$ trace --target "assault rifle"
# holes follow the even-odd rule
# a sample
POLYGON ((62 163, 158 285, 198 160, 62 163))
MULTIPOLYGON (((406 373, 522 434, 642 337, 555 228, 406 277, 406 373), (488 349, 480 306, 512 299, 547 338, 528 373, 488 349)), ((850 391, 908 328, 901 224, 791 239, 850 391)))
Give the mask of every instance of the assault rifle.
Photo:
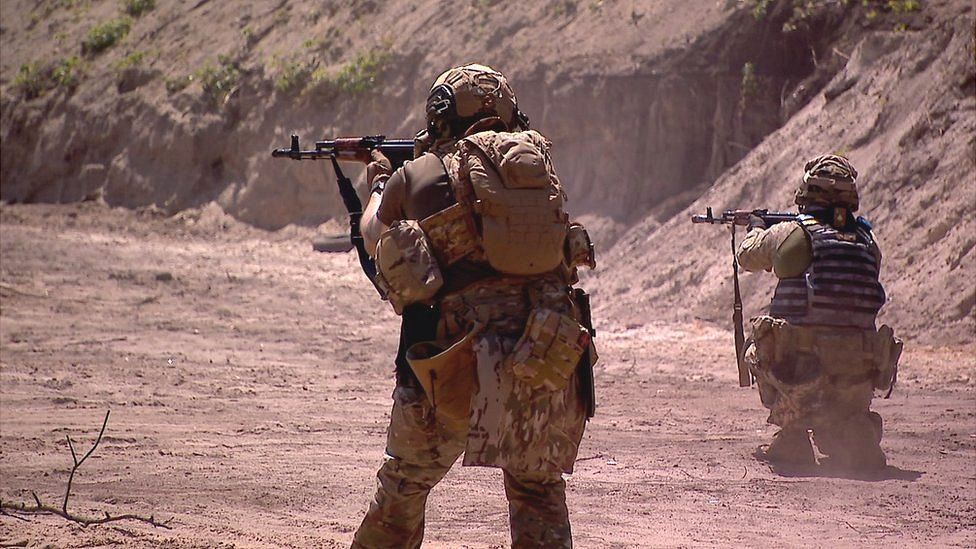
POLYGON ((713 217, 712 208, 708 207, 705 215, 697 214, 692 216, 692 222, 698 224, 702 223, 735 225, 746 226, 749 224, 749 218, 753 216, 761 218, 767 226, 778 223, 795 220, 798 214, 786 212, 770 212, 766 209, 744 210, 725 210, 720 217, 713 217))
POLYGON ((413 158, 414 143, 413 139, 387 139, 382 135, 316 141, 313 150, 301 150, 299 136, 292 134, 289 148, 273 149, 272 156, 276 158, 290 158, 294 160, 310 160, 329 159, 332 163, 341 197, 350 217, 350 241, 357 251, 362 269, 381 295, 384 295, 375 282, 376 267, 374 262, 366 252, 360 228, 360 222, 363 211, 362 203, 351 181, 342 171, 339 165, 340 160, 367 163, 371 161, 371 152, 376 149, 383 153, 391 162, 393 169, 399 168, 405 161, 413 158))
POLYGON ((770 212, 766 209, 744 210, 725 210, 720 217, 713 217, 712 207, 707 207, 705 215, 697 214, 691 216, 692 223, 726 224, 730 227, 733 262, 734 301, 732 318, 734 327, 734 335, 739 381, 741 387, 751 386, 752 377, 744 360, 745 346, 745 339, 743 323, 743 311, 738 274, 739 268, 736 256, 736 226, 748 226, 750 217, 759 217, 768 226, 773 224, 795 220, 798 214, 785 212, 770 212))

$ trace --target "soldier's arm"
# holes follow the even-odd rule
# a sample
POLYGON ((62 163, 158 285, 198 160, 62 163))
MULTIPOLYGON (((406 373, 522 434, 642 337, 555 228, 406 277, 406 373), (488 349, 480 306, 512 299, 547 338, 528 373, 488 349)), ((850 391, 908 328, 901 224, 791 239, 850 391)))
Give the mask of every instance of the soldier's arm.
POLYGON ((385 231, 396 221, 402 218, 402 206, 405 195, 405 182, 402 167, 393 173, 381 188, 374 189, 364 210, 361 227, 365 248, 371 257, 375 257, 375 249, 380 236, 385 231))
POLYGON ((746 237, 739 246, 736 256, 740 266, 747 271, 775 271, 776 275, 781 278, 796 276, 804 271, 812 259, 812 254, 806 234, 797 222, 791 221, 773 225, 767 229, 757 228, 750 230, 746 237))

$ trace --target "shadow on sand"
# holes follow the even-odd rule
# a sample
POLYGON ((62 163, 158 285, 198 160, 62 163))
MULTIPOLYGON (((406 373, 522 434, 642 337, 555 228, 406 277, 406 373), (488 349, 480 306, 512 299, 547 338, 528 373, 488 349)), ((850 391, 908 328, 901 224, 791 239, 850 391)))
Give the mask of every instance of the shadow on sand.
POLYGON ((836 466, 826 463, 815 465, 798 465, 768 464, 772 472, 785 477, 809 477, 836 478, 876 482, 877 481, 893 480, 914 481, 920 478, 925 473, 922 471, 908 470, 889 465, 882 469, 868 470, 854 470, 836 466))

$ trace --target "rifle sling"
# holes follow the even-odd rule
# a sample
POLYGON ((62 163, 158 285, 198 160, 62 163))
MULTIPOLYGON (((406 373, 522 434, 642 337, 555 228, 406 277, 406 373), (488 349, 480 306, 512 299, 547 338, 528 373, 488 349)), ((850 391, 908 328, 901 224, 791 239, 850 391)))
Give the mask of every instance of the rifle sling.
POLYGON ((340 193, 350 217, 350 241, 357 251, 361 268, 380 295, 385 296, 375 281, 376 271, 375 263, 366 251, 364 241, 361 232, 360 223, 362 215, 362 207, 355 190, 350 179, 344 175, 334 155, 331 159, 334 168, 340 193))

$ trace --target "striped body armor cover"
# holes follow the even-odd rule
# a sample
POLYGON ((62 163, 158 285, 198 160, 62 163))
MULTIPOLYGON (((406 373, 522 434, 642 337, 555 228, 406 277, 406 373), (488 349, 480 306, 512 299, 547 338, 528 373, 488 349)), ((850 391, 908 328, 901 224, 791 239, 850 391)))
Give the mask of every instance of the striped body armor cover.
POLYGON ((859 217, 854 232, 842 232, 808 215, 800 215, 797 220, 810 238, 813 254, 811 264, 803 274, 797 277, 780 279, 770 306, 770 315, 787 321, 792 324, 866 328, 874 330, 876 316, 886 299, 885 291, 879 281, 880 255, 868 222, 859 217))

